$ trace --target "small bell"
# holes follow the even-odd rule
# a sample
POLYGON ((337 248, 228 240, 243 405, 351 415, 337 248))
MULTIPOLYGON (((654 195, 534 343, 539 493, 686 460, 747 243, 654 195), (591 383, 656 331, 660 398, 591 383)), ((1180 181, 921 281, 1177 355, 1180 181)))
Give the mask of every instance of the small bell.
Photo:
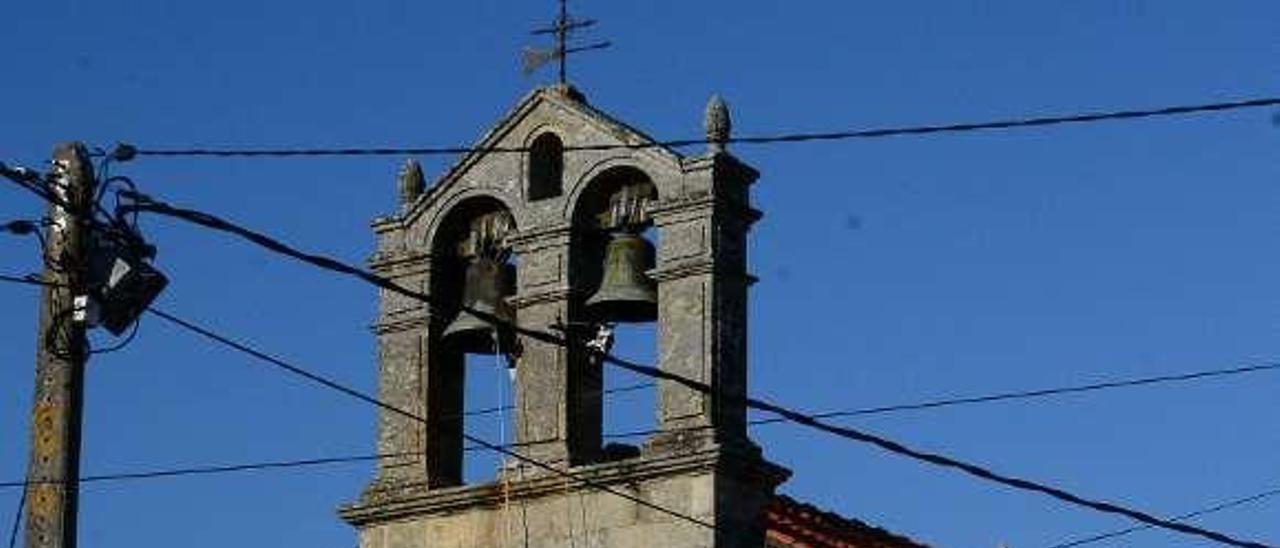
POLYGON ((466 268, 463 302, 464 306, 496 317, 505 323, 496 326, 466 310, 462 310, 444 331, 442 338, 446 345, 454 345, 464 353, 483 354, 492 354, 509 351, 513 342, 511 327, 515 318, 514 311, 505 299, 514 293, 515 267, 486 256, 478 256, 473 258, 466 268))
POLYGON ((632 323, 653 321, 657 319, 657 284, 644 273, 654 266, 654 245, 638 234, 624 230, 613 231, 607 245, 602 280, 599 288, 586 302, 587 312, 600 321, 609 322, 632 323))

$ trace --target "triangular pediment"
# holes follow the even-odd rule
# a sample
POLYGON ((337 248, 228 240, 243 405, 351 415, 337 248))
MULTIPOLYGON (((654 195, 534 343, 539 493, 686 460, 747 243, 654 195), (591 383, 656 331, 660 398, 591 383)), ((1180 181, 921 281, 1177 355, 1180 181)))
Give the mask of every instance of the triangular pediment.
POLYGON ((485 169, 485 163, 519 162, 523 160, 530 132, 531 119, 556 127, 568 154, 574 153, 574 147, 599 147, 620 146, 617 150, 644 157, 650 162, 678 170, 684 157, 672 149, 662 145, 646 134, 587 103, 585 97, 573 87, 554 85, 531 90, 505 114, 443 173, 436 179, 406 212, 405 219, 412 219, 431 207, 434 202, 450 194, 457 186, 476 183, 467 176, 477 169, 485 169))

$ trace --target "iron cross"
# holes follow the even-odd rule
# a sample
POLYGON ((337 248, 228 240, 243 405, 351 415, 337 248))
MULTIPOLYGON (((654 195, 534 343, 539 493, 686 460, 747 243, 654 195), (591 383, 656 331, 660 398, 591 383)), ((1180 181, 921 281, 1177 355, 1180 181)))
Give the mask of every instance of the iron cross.
POLYGON ((559 10, 558 15, 553 26, 532 31, 532 35, 555 35, 555 45, 553 49, 547 49, 527 47, 522 51, 522 70, 527 75, 554 58, 558 63, 558 80, 560 84, 565 84, 567 80, 566 71, 566 59, 569 54, 585 51, 605 48, 610 46, 610 42, 603 41, 583 46, 572 47, 568 45, 569 37, 572 31, 593 26, 597 21, 593 19, 573 19, 568 15, 567 6, 567 0, 559 0, 559 10))

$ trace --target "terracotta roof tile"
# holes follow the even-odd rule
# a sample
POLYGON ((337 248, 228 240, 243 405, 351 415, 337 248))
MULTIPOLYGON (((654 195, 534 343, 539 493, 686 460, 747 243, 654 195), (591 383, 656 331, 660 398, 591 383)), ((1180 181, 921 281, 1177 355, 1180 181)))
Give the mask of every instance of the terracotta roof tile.
POLYGON ((763 516, 766 531, 767 545, 772 548, 929 548, 903 536, 891 533, 883 529, 821 509, 809 504, 800 502, 784 495, 774 495, 767 505, 763 516))

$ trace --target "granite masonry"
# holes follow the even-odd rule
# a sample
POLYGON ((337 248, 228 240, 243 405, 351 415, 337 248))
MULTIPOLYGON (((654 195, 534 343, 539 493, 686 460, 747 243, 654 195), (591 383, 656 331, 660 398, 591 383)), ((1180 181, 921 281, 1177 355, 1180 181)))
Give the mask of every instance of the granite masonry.
POLYGON ((379 274, 440 299, 431 306, 384 290, 377 323, 379 398, 423 420, 383 410, 378 421, 377 448, 381 455, 376 474, 357 500, 340 508, 341 517, 358 529, 360 548, 581 547, 764 547, 764 509, 790 472, 765 460, 746 429, 747 357, 747 233, 760 214, 751 205, 749 189, 759 173, 729 154, 726 145, 731 129, 728 107, 716 96, 707 105, 703 124, 710 143, 701 155, 683 156, 591 106, 579 91, 562 85, 533 90, 449 170, 429 187, 417 163, 406 162, 398 178, 399 211, 373 222, 379 243, 370 264, 379 274), (564 345, 517 333, 507 350, 514 368, 515 450, 574 478, 508 457, 493 482, 463 484, 463 355, 442 342, 442 333, 457 314, 465 276, 457 251, 479 219, 504 218, 499 236, 517 270, 514 294, 507 300, 520 327, 574 337, 572 325, 590 325, 583 303, 600 283, 601 241, 597 219, 610 208, 610 196, 626 185, 642 185, 655 191, 643 212, 657 232, 656 266, 645 274, 657 283, 657 368, 711 386, 711 396, 666 379, 657 381, 657 432, 632 449, 602 443, 600 361, 580 345, 564 345), (711 525, 701 525, 598 489, 598 484, 711 525))

